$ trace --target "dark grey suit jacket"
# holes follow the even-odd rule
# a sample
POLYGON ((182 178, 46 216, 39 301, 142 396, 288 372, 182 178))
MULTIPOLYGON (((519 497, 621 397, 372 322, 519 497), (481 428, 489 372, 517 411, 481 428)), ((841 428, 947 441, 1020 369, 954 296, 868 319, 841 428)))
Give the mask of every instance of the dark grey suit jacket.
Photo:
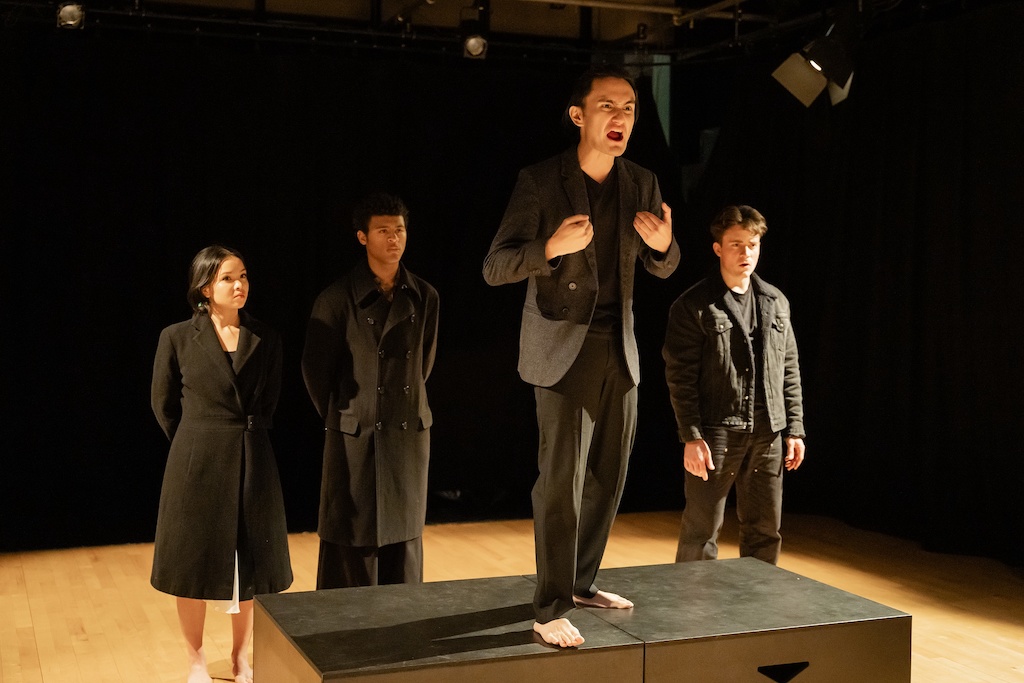
MULTIPOLYGON (((521 326, 519 372, 524 381, 544 388, 559 382, 575 360, 584 341, 597 303, 598 279, 595 246, 593 242, 582 251, 546 261, 545 244, 568 215, 590 214, 588 195, 575 146, 560 155, 522 170, 498 231, 484 262, 483 275, 488 284, 500 285, 529 279, 521 326)), ((636 259, 640 259, 649 272, 666 279, 679 263, 679 247, 674 238, 666 255, 649 249, 632 226, 635 214, 643 209, 661 217, 661 196, 656 176, 649 171, 621 157, 615 160, 619 189, 619 271, 623 346, 629 370, 635 384, 640 380, 638 349, 634 335, 633 286, 636 259)))

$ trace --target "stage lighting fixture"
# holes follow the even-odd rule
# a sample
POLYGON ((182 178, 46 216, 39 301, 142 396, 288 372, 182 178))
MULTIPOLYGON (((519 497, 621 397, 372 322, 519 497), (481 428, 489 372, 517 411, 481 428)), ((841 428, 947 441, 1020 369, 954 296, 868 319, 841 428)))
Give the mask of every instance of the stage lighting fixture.
POLYGON ((489 41, 485 37, 477 33, 473 33, 465 37, 463 43, 463 56, 472 59, 485 59, 489 41))
POLYGON ((773 72, 773 77, 808 108, 815 101, 822 91, 828 88, 830 99, 834 106, 848 97, 854 71, 852 61, 843 42, 833 34, 835 27, 834 23, 823 37, 811 41, 798 53, 794 53, 773 72))
POLYGON ((853 66, 842 43, 830 35, 834 25, 825 36, 810 43, 803 49, 803 55, 811 66, 822 73, 833 83, 846 84, 853 72, 853 66))
POLYGON ((806 107, 809 107, 826 87, 829 80, 819 71, 813 68, 807 60, 799 53, 793 53, 772 73, 773 77, 806 107))
POLYGON ((849 77, 843 86, 839 86, 836 82, 829 81, 828 86, 828 91, 831 103, 834 105, 838 104, 846 99, 849 95, 850 87, 852 83, 853 73, 851 72, 849 77))
POLYGON ((474 0, 472 5, 462 8, 460 15, 459 29, 463 44, 463 56, 470 59, 485 59, 488 48, 488 37, 490 22, 490 0, 474 0))
POLYGON ((57 27, 68 29, 80 29, 84 27, 85 13, 85 9, 83 5, 74 3, 64 3, 59 6, 57 10, 57 27))

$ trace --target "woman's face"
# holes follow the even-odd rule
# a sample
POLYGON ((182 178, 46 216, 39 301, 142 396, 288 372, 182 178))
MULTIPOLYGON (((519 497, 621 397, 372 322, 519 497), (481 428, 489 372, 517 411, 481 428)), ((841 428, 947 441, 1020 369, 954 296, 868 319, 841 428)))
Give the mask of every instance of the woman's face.
POLYGON ((211 308, 236 311, 244 307, 248 296, 249 284, 244 263, 234 256, 230 256, 222 261, 212 281, 201 290, 202 294, 209 300, 211 308))

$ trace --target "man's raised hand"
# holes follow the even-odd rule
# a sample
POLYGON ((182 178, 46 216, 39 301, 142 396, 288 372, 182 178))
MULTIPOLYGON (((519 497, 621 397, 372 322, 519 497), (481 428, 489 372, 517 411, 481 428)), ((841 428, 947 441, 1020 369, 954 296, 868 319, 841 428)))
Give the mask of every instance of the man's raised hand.
POLYGON ((659 218, 651 212, 643 211, 637 213, 634 220, 634 227, 648 247, 662 253, 667 253, 672 243, 672 228, 671 209, 664 201, 661 206, 663 211, 663 218, 659 218))
POLYGON ((564 255, 578 252, 585 248, 593 239, 593 227, 587 215, 573 215, 564 219, 559 227, 546 243, 545 254, 547 261, 564 255))

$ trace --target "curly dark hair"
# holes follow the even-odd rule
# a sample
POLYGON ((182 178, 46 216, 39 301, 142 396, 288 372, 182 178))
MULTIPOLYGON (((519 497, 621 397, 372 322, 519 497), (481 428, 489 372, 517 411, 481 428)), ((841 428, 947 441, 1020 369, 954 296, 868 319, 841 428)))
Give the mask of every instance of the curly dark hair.
POLYGON ((353 228, 355 232, 366 231, 372 216, 401 216, 408 227, 409 213, 405 203, 397 196, 383 192, 375 192, 365 197, 353 210, 353 228))

